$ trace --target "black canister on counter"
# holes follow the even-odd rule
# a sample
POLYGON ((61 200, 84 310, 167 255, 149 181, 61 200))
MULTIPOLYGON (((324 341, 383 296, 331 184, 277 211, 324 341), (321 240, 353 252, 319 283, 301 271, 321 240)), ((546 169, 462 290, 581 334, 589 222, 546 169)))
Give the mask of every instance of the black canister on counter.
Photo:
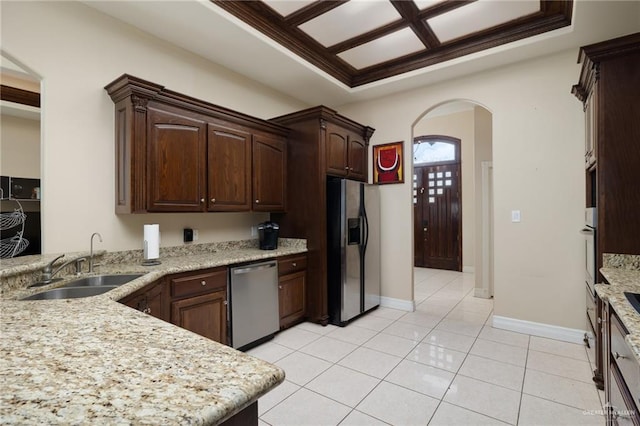
POLYGON ((259 244, 259 248, 262 250, 274 250, 278 248, 278 244, 279 224, 272 222, 269 221, 258 224, 259 244))

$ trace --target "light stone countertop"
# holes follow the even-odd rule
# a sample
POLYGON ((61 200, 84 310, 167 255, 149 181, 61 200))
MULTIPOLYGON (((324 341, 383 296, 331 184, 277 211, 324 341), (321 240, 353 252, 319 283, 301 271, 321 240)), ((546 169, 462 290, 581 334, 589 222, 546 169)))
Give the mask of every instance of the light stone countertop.
POLYGON ((640 315, 629 302, 624 292, 640 293, 640 270, 635 270, 606 267, 601 269, 600 272, 611 285, 603 284, 596 284, 595 288, 598 295, 602 300, 607 300, 616 312, 624 325, 629 332, 625 339, 631 348, 638 362, 640 363, 640 315))
MULTIPOLYGON (((225 250, 161 258, 162 264, 147 268, 134 261, 108 264, 98 268, 98 274, 113 273, 147 272, 143 276, 102 295, 78 299, 31 301, 20 301, 15 299, 66 284, 68 279, 35 289, 13 288, 4 290, 0 302, 0 424, 218 424, 246 407, 284 380, 284 371, 275 366, 123 305, 115 301, 168 274, 272 258, 307 251, 304 244, 283 244, 278 250, 264 251, 256 248, 227 246, 225 250)), ((22 264, 13 269, 5 267, 3 280, 19 267, 19 273, 28 273, 29 269, 22 264)))

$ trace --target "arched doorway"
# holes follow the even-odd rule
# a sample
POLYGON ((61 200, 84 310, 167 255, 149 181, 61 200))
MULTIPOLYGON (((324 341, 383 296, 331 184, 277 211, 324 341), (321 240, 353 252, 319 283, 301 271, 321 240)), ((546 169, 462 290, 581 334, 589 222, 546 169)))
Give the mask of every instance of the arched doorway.
MULTIPOLYGON (((493 230, 491 226, 493 222, 491 171, 492 163, 492 112, 478 102, 467 100, 452 100, 437 104, 426 110, 412 125, 412 136, 413 140, 424 135, 445 135, 459 140, 461 197, 459 207, 462 218, 460 235, 462 272, 474 273, 475 290, 474 295, 482 297, 490 297, 494 294, 492 290, 493 272, 493 230)), ((416 211, 414 206, 414 232, 412 244, 415 259, 416 236, 415 231, 416 225, 415 221, 416 211)), ((416 171, 421 165, 412 164, 412 176, 418 179, 416 171)), ((422 294, 414 290, 414 301, 419 304, 422 294)), ((437 196, 437 173, 435 190, 437 196)))
POLYGON ((414 266, 421 267, 462 271, 462 219, 461 192, 460 139, 443 135, 422 135, 413 138, 413 160, 414 170, 413 177, 414 231, 414 266))

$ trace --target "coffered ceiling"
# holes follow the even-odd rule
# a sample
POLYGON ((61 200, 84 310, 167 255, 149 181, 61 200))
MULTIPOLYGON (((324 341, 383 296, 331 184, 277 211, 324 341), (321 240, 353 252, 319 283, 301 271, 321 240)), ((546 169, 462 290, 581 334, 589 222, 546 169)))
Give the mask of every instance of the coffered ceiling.
POLYGON ((497 0, 459 1, 427 1, 352 0, 348 2, 298 0, 226 1, 222 4, 209 0, 128 0, 120 1, 82 0, 85 5, 225 68, 310 106, 322 104, 335 108, 347 103, 363 101, 441 82, 571 49, 577 59, 578 47, 640 31, 640 1, 588 0, 562 1, 497 0))
POLYGON ((211 0, 215 4, 271 38, 297 55, 350 87, 355 87, 428 66, 570 25, 572 16, 573 0, 540 1, 536 0, 380 0, 372 1, 354 0, 348 1, 274 0, 241 1, 211 0))

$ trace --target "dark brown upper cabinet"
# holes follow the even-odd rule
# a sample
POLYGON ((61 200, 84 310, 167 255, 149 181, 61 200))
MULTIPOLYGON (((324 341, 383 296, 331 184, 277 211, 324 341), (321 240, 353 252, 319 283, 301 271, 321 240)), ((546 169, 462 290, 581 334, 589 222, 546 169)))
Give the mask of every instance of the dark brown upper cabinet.
POLYGON ((153 212, 174 211, 201 211, 205 209, 206 165, 206 125, 203 121, 194 119, 182 114, 148 108, 148 156, 147 160, 148 186, 148 211, 153 212))
POLYGON ((171 91, 157 84, 125 74, 105 87, 115 105, 116 179, 116 213, 235 211, 249 211, 284 212, 286 198, 286 161, 288 129, 281 125, 253 117, 171 91))
POLYGON ((286 187, 284 178, 286 174, 286 141, 280 138, 276 138, 262 135, 255 135, 253 142, 253 204, 252 208, 254 211, 277 212, 285 211, 286 199, 286 187))
POLYGON ((363 137, 355 133, 349 131, 332 123, 326 123, 326 130, 325 144, 326 148, 326 170, 327 174, 341 177, 346 177, 354 180, 367 181, 367 143, 363 137))
POLYGON ((209 172, 208 187, 208 211, 249 211, 251 207, 251 182, 250 173, 245 172, 251 170, 251 136, 250 132, 225 127, 215 124, 209 124, 208 133, 208 168, 209 172))

